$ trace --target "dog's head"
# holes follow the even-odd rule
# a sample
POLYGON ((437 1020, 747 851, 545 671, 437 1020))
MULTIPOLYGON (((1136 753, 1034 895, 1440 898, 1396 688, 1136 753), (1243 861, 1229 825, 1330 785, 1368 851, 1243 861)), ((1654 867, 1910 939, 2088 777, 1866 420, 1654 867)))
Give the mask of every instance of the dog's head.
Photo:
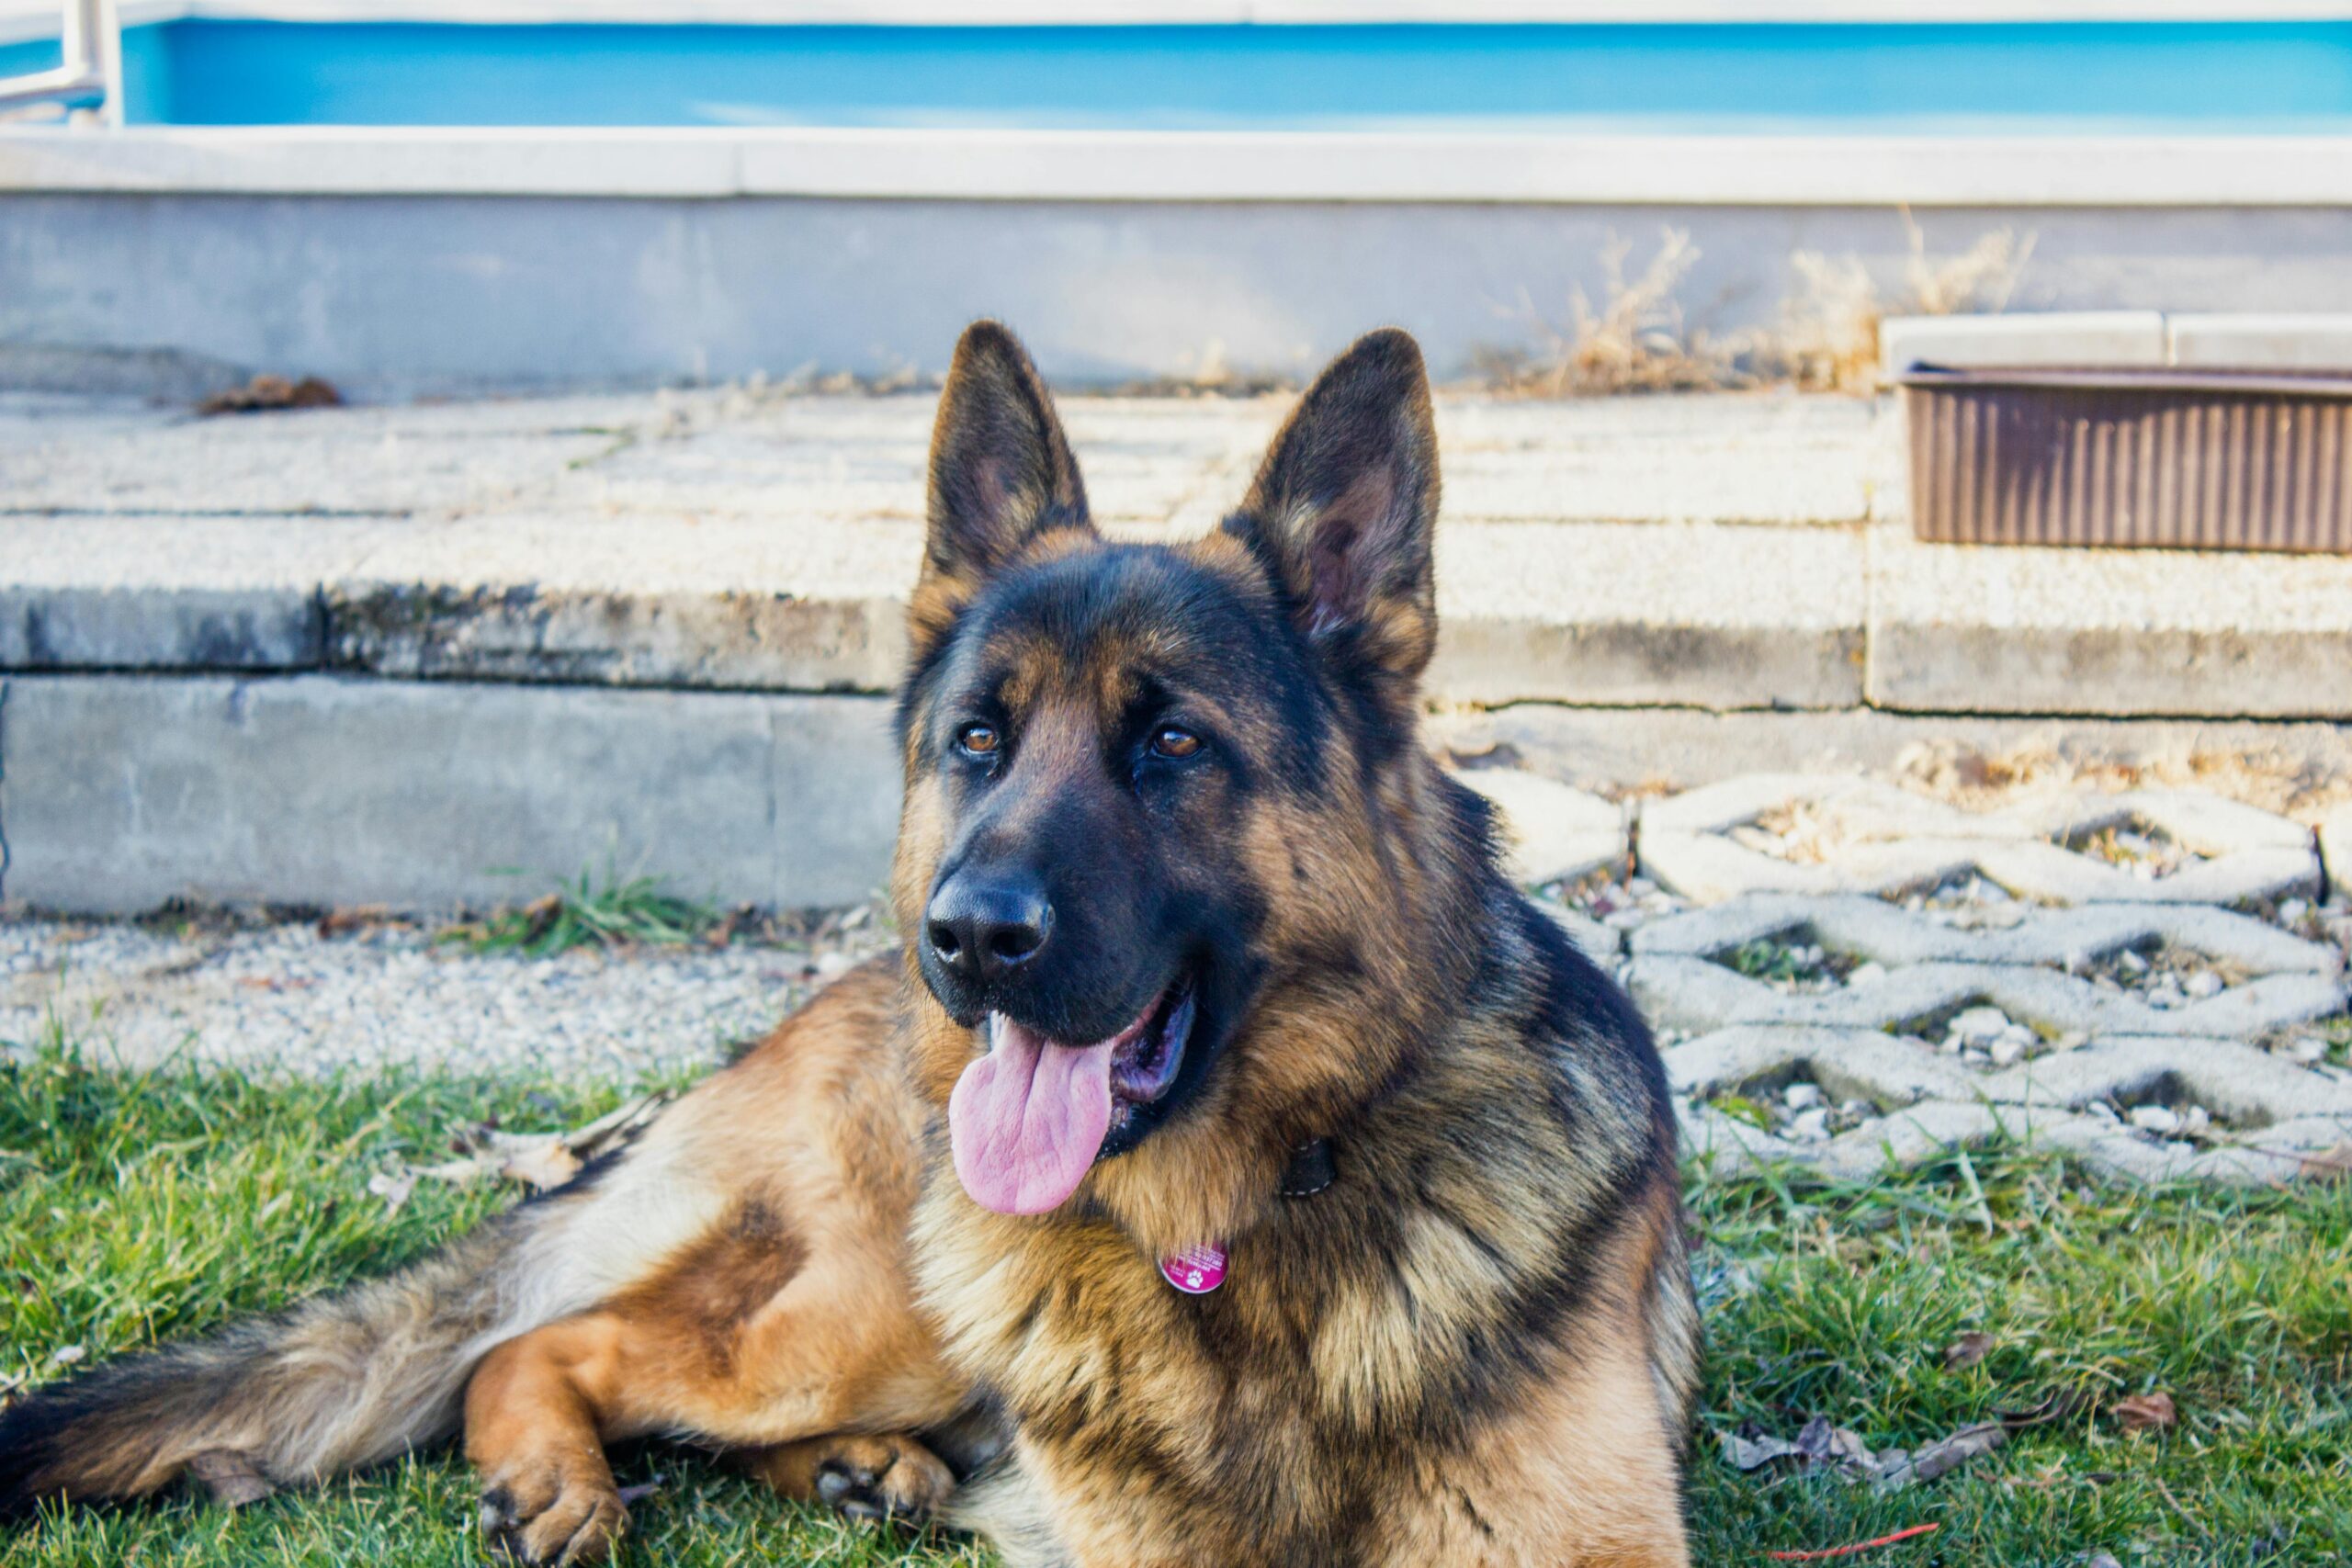
MULTIPOLYGON (((1401 838, 1429 815, 1429 771, 1415 738, 1418 682, 1435 644, 1430 544, 1439 489, 1430 401, 1419 349, 1401 331, 1367 335, 1324 372, 1281 432, 1245 500, 1216 534, 1179 544, 1113 544, 1095 532, 1080 473, 1045 386, 1010 333, 982 321, 962 338, 942 398, 931 456, 927 548, 910 615, 912 659, 899 705, 906 793, 895 890, 902 929, 925 994, 918 1077, 947 1111, 957 1170, 974 1200, 1011 1214, 1058 1208, 1094 1173, 1097 1191, 1145 1163, 1208 1190, 1259 1170, 1328 1097, 1377 1074, 1399 966, 1428 934, 1401 931, 1430 870, 1401 838)), ((1475 859, 1485 824, 1439 786, 1437 814, 1475 859)))

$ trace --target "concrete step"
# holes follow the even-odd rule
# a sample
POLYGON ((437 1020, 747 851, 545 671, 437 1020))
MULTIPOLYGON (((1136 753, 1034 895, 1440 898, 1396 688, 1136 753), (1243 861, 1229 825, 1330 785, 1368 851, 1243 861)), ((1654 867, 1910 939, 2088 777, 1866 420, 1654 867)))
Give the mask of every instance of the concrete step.
MULTIPOLYGON (((887 691, 901 661, 903 600, 917 561, 929 399, 707 396, 322 412, 263 420, 199 422, 26 405, 0 427, 0 669, 341 671, 396 676, 796 691, 887 691)), ((1448 640, 1431 685, 1442 701, 1545 700, 1737 707, 1851 705, 1861 698, 1862 545, 1884 443, 1882 412, 1856 400, 1756 397, 1544 405, 1456 398, 1443 407, 1448 506, 1440 577, 1448 640)), ((1240 497, 1287 400, 1071 399, 1066 412, 1104 526, 1129 538, 1181 537, 1211 526, 1240 497)))
MULTIPOLYGON (((0 407, 0 670, 297 671, 635 686, 876 693, 888 689, 903 653, 899 620, 917 556, 928 398, 762 398, 709 393, 317 412, 204 423, 108 407, 0 407)), ((1448 498, 1439 542, 1442 641, 1430 692, 1439 703, 1510 702, 2131 716, 2352 717, 2352 560, 2137 551, 2003 550, 1919 545, 1905 531, 1893 411, 1836 398, 1713 396, 1542 403, 1449 397, 1441 407, 1448 498)), ((1125 538, 1178 538, 1212 525, 1243 491, 1284 400, 1071 399, 1068 414, 1103 524, 1125 538)))
MULTIPOLYGON (((727 900, 817 906, 861 899, 885 876, 897 786, 884 699, 902 660, 902 602, 915 571, 930 397, 790 397, 738 390, 368 409, 207 421, 115 403, 0 398, 0 897, 62 908, 138 909, 172 897, 415 906, 495 902, 607 862, 727 900)), ((2070 727, 2107 748, 2285 744, 2342 766, 2352 688, 2352 560, 2120 552, 1969 550, 1909 540, 1892 407, 1838 399, 1731 395, 1548 403, 1442 399, 1447 503, 1438 542, 1442 640, 1429 688, 1435 706, 1585 782, 1702 784, 1723 773, 1887 759, 1909 742, 1962 732, 1996 748, 2032 728, 1988 715, 2098 716, 2070 727)), ((1122 538, 1176 538, 1210 527, 1243 492, 1287 400, 1080 398, 1064 404, 1100 518, 1122 538)))

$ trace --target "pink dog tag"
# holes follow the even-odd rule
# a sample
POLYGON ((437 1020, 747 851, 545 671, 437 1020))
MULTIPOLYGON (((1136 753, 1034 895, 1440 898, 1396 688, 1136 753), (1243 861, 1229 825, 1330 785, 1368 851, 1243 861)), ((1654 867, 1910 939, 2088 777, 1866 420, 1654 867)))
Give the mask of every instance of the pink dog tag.
POLYGON ((1227 1256, 1220 1247, 1205 1246, 1188 1249, 1160 1261, 1159 1268, 1168 1283, 1180 1292, 1192 1295, 1202 1295, 1216 1291, 1223 1281, 1227 1273, 1227 1256))

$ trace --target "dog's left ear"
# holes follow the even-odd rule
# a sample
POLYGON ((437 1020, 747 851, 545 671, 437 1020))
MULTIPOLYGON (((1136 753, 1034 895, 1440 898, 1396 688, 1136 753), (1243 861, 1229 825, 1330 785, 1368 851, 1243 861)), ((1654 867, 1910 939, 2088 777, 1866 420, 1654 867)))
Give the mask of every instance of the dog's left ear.
POLYGON ((1241 509, 1223 525, 1256 551, 1285 594, 1301 630, 1333 659, 1415 682, 1430 659, 1436 637, 1432 552, 1440 488, 1432 412, 1423 360, 1411 335, 1391 327, 1363 336, 1322 373, 1278 434, 1241 509))

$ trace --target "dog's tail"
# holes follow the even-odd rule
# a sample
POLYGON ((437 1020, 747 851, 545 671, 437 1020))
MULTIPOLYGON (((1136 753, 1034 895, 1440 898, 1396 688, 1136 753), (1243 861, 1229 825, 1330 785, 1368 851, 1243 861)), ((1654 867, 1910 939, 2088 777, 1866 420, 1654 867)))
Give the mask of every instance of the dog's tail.
POLYGON ((0 1518, 24 1514, 46 1497, 90 1503, 148 1495, 191 1471, 226 1495, 252 1496, 277 1487, 310 1483, 454 1435, 459 1423, 464 1386, 475 1363, 499 1342, 581 1306, 539 1279, 587 1194, 564 1190, 510 1212, 401 1272, 306 1303, 274 1317, 247 1321, 209 1338, 135 1355, 37 1391, 0 1415, 0 1518))

